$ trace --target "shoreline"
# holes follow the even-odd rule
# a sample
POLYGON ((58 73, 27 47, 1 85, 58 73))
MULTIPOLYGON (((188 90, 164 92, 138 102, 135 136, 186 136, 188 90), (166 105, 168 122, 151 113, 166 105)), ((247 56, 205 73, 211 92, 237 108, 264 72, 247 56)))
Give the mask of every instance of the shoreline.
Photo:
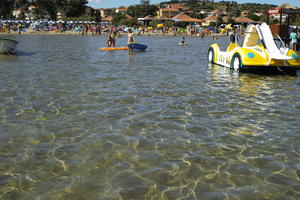
MULTIPOLYGON (((65 31, 61 33, 60 32, 50 31, 27 31, 25 32, 21 32, 20 36, 21 35, 73 35, 92 36, 107 36, 107 33, 106 33, 99 35, 93 35, 90 33, 89 33, 86 35, 79 34, 79 32, 71 31, 65 31)), ((135 33, 136 36, 167 36, 165 37, 170 36, 176 37, 178 36, 193 37, 200 37, 196 35, 180 34, 175 35, 174 33, 164 33, 166 34, 160 33, 156 33, 150 32, 152 33, 146 33, 138 35, 138 33, 135 33)), ((19 35, 19 33, 17 32, 9 32, 11 33, 5 32, 0 32, 0 36, 3 35, 19 35)), ((215 36, 221 37, 225 37, 228 35, 220 34, 207 34, 203 37, 210 36, 212 36, 217 37, 215 36)), ((127 33, 120 33, 123 37, 123 35, 127 35, 127 33)))

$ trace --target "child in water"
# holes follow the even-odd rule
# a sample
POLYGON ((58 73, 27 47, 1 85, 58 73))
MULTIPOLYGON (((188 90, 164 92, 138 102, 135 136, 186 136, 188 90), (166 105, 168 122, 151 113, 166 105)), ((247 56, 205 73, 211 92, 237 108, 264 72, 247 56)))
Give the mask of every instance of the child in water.
POLYGON ((128 43, 132 43, 136 41, 135 40, 134 35, 131 29, 129 29, 128 32, 128 43))
POLYGON ((183 37, 181 41, 179 43, 180 46, 184 46, 188 44, 185 43, 185 37, 183 37))

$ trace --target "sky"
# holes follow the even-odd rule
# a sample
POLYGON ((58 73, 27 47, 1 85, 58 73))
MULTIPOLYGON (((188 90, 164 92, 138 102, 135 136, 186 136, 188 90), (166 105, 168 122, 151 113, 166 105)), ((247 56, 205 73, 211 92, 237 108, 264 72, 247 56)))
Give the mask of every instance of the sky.
MULTIPOLYGON (((139 4, 140 0, 87 0, 89 1, 89 5, 94 8, 116 8, 122 6, 127 6, 132 5, 139 4)), ((240 3, 262 3, 280 5, 286 3, 296 6, 300 8, 300 0, 232 0, 240 3)), ((151 4, 155 4, 163 1, 165 2, 169 0, 150 0, 151 4)), ((218 2, 220 0, 215 0, 215 2, 218 2)))

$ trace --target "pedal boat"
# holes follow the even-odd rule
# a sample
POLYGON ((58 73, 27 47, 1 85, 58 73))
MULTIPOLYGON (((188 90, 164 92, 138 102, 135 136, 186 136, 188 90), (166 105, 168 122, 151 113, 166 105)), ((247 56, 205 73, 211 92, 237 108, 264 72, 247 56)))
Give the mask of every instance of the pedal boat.
POLYGON ((260 25, 256 25, 252 24, 248 25, 245 33, 243 42, 242 46, 236 43, 230 43, 226 51, 221 51, 218 44, 212 44, 209 49, 207 58, 209 63, 213 63, 219 65, 230 68, 236 71, 246 71, 257 70, 268 71, 268 69, 289 70, 300 70, 300 60, 296 52, 286 47, 278 35, 276 42, 269 27, 265 22, 260 25))

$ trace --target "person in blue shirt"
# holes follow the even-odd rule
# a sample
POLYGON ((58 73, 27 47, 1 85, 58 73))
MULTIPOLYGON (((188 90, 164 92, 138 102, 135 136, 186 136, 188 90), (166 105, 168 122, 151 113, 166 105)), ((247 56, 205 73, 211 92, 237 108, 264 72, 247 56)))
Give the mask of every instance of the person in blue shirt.
POLYGON ((298 36, 296 31, 294 28, 290 34, 290 36, 291 46, 292 50, 296 51, 297 50, 296 46, 297 48, 297 40, 298 36))

